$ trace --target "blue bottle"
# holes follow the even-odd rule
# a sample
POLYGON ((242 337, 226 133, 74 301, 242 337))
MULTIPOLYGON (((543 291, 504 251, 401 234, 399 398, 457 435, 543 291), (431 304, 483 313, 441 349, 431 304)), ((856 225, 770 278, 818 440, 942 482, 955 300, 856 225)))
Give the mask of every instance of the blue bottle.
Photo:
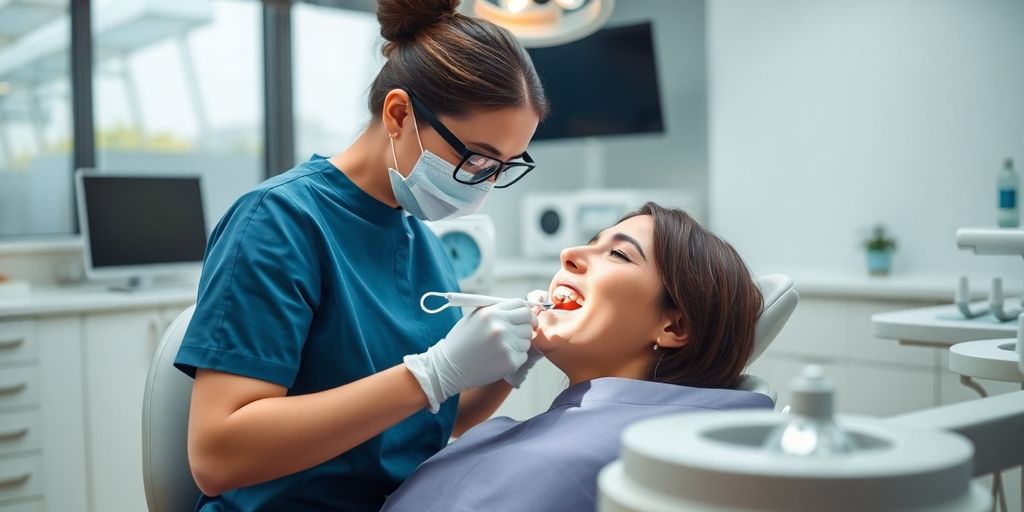
POLYGON ((1018 198, 1019 178, 1017 173, 1014 168, 1012 159, 1007 158, 997 177, 998 201, 998 205, 997 222, 999 227, 1012 228, 1018 227, 1020 222, 1020 217, 1018 207, 1018 198))

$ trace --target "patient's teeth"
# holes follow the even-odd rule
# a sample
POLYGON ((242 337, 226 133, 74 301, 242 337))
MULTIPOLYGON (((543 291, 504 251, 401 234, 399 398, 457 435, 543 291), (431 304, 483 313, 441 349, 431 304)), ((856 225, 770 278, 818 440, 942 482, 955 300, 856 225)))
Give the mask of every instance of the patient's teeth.
POLYGON ((584 298, 580 294, 570 287, 563 285, 558 285, 552 292, 552 298, 553 302, 564 304, 574 303, 577 305, 582 306, 584 302, 584 298))

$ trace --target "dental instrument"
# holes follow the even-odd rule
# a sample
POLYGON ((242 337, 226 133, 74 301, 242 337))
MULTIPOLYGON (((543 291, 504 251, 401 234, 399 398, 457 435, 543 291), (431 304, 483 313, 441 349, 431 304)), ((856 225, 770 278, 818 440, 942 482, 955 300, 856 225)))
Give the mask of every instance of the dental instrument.
MULTIPOLYGON (((506 298, 483 295, 454 292, 427 292, 421 297, 420 306, 423 311, 430 314, 434 314, 444 310, 450 307, 483 307, 492 305, 510 299, 506 298), (426 300, 430 297, 438 297, 446 301, 444 304, 436 308, 431 309, 426 306, 426 300)), ((555 305, 549 301, 537 301, 525 300, 527 304, 534 307, 538 307, 545 311, 550 309, 555 305)))

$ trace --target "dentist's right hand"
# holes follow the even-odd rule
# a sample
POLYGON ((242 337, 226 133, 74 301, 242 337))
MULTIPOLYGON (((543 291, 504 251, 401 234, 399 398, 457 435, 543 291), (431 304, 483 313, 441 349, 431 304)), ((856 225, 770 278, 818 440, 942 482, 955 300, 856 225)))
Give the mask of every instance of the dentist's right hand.
POLYGON ((432 412, 436 413, 442 403, 452 396, 472 388, 492 383, 518 369, 527 359, 527 354, 537 321, 536 316, 527 303, 520 299, 510 299, 493 305, 480 308, 456 323, 447 336, 421 354, 406 355, 403 362, 419 383, 426 396, 432 412))

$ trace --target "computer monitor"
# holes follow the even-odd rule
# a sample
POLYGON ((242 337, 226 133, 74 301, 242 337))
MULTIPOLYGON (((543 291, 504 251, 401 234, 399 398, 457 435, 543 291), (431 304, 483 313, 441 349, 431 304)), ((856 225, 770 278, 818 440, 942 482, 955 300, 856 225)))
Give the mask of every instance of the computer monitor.
POLYGON ((83 238, 85 267, 88 278, 128 278, 130 288, 152 285, 152 276, 198 269, 203 261, 207 237, 199 176, 119 174, 82 169, 75 174, 80 226, 83 238))
POLYGON ((544 85, 545 92, 550 104, 550 114, 537 128, 533 140, 557 139, 643 133, 660 133, 665 131, 662 110, 654 36, 651 21, 635 24, 605 28, 577 41, 557 46, 528 49, 532 62, 544 85))

